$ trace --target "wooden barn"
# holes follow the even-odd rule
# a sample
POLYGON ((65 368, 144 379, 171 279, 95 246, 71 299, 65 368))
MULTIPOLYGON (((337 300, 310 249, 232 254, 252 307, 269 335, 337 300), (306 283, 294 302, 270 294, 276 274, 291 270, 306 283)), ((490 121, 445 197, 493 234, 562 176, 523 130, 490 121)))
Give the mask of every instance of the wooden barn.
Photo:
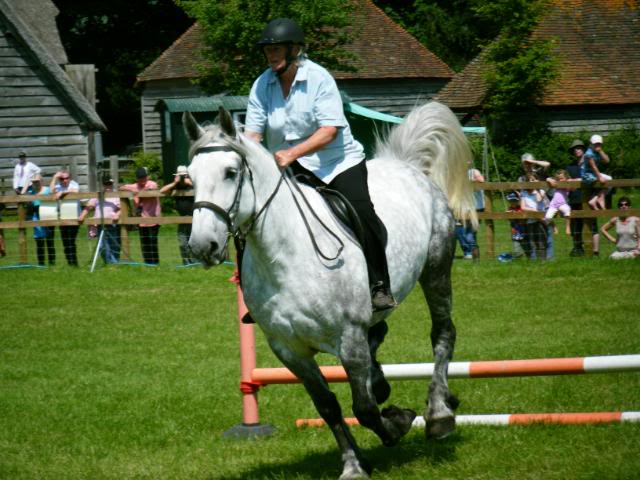
POLYGON ((63 167, 67 167, 84 190, 94 189, 96 162, 102 155, 99 133, 106 128, 94 109, 94 69, 92 65, 69 65, 55 22, 58 10, 50 0, 34 0, 22 1, 0 0, 0 112, 0 194, 11 193, 13 171, 20 149, 27 152, 29 160, 41 167, 45 182, 49 181, 54 172, 63 167))
MULTIPOLYGON (((545 122, 554 132, 575 132, 585 130, 589 132, 605 134, 610 131, 634 125, 640 128, 640 82, 637 77, 640 70, 640 13, 637 0, 553 0, 546 14, 532 35, 542 38, 554 38, 557 43, 556 50, 560 63, 559 78, 547 87, 538 106, 545 122)), ((458 114, 464 124, 472 124, 481 117, 486 88, 484 73, 488 67, 481 53, 439 93, 437 99, 446 104, 458 114)))
MULTIPOLYGON (((356 72, 332 71, 340 89, 348 95, 353 102, 381 112, 399 116, 405 115, 412 107, 433 97, 453 77, 453 71, 441 60, 385 14, 369 0, 359 0, 360 7, 354 25, 359 34, 352 44, 345 48, 359 57, 354 64, 356 72)), ((207 95, 192 83, 198 76, 196 65, 203 63, 199 53, 204 47, 200 25, 196 23, 138 76, 138 83, 143 86, 142 102, 143 143, 146 151, 162 151, 161 118, 156 106, 160 100, 197 97, 207 95)))

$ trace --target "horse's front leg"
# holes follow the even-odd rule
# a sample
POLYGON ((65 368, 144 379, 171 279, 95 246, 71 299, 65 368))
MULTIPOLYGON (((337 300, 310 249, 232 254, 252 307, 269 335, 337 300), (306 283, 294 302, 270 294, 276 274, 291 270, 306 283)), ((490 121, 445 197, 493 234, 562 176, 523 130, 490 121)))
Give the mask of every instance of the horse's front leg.
POLYGON ((410 429, 416 415, 413 411, 392 406, 385 408, 381 413, 378 407, 376 397, 372 387, 374 383, 372 378, 373 362, 367 339, 367 333, 363 328, 354 325, 346 328, 343 334, 340 352, 340 357, 348 377, 352 392, 353 406, 353 412, 361 425, 373 430, 380 438, 384 445, 389 446, 395 445, 410 429))
POLYGON ((330 389, 315 360, 312 356, 302 356, 292 351, 276 340, 271 340, 270 344, 273 351, 286 367, 294 373, 302 382, 306 390, 311 397, 316 408, 322 418, 330 428, 336 440, 341 451, 343 463, 343 470, 339 480, 368 479, 372 469, 364 457, 343 418, 340 406, 335 395, 330 389))

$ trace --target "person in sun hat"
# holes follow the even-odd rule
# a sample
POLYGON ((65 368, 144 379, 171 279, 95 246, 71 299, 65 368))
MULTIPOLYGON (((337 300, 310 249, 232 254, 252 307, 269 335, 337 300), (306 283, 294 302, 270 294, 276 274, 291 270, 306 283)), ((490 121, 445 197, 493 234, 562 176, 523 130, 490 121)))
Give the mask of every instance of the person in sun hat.
MULTIPOLYGON (((71 178, 71 172, 65 169, 63 169, 55 173, 50 183, 50 192, 56 194, 57 199, 61 200, 69 193, 75 193, 79 192, 79 184, 71 178)), ((76 240, 79 229, 79 225, 61 225, 59 229, 64 249, 65 256, 69 266, 78 266, 76 240)), ((78 210, 73 214, 76 219, 80 212, 80 202, 73 199, 73 208, 78 210)))
MULTIPOLYGON (((159 262, 158 237, 160 225, 156 224, 141 223, 139 227, 140 243, 142 256, 145 264, 152 265, 157 265, 159 262)), ((135 172, 136 182, 120 186, 119 190, 137 193, 150 190, 158 190, 157 182, 150 180, 148 170, 144 167, 138 167, 135 172)), ((138 197, 137 194, 134 198, 134 206, 141 217, 145 218, 161 216, 161 207, 159 197, 138 197)))
MULTIPOLYGON (((183 165, 179 165, 174 175, 174 180, 161 188, 160 192, 164 194, 168 194, 174 191, 182 193, 193 189, 193 183, 189 176, 187 167, 183 165)), ((178 243, 183 265, 190 265, 198 262, 191 256, 188 244, 192 228, 192 223, 182 223, 178 224, 177 233, 178 243)), ((194 200, 193 196, 178 195, 174 195, 175 207, 178 213, 182 216, 192 216, 194 200)))

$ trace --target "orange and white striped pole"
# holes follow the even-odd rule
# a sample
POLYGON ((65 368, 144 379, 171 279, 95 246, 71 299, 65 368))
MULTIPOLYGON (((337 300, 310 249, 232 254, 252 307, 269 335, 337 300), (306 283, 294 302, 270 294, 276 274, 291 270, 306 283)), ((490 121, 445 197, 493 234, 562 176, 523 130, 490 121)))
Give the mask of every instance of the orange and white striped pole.
MULTIPOLYGON (((640 354, 625 355, 563 358, 464 362, 453 362, 449 364, 448 373, 449 378, 485 378, 527 376, 564 375, 628 371, 640 371, 640 354)), ((414 380, 430 378, 433 374, 434 363, 414 363, 412 364, 392 364, 382 365, 382 369, 387 380, 414 380)), ((260 385, 298 383, 300 382, 287 368, 255 368, 251 375, 252 381, 260 385)), ((342 366, 324 366, 320 369, 328 382, 347 382, 347 377, 342 366)))
MULTIPOLYGON (((496 414, 474 415, 456 415, 456 425, 529 425, 538 423, 567 425, 640 422, 640 411, 629 411, 627 412, 591 412, 569 413, 545 413, 523 414, 496 414)), ((321 427, 326 425, 323 419, 299 419, 295 421, 297 427, 321 427)), ((425 422, 423 416, 417 416, 413 422, 412 427, 425 427, 425 422)), ((349 425, 359 425, 358 419, 352 418, 345 418, 345 422, 349 425)))

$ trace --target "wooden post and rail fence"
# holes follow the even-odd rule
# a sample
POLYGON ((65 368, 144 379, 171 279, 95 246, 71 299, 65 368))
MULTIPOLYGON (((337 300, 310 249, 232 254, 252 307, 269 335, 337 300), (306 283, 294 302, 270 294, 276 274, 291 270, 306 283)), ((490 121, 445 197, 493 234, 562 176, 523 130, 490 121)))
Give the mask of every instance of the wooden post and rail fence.
MULTIPOLYGON (((0 203, 17 205, 17 220, 0 222, 0 229, 18 229, 19 258, 21 262, 27 263, 27 229, 37 226, 53 226, 80 225, 78 219, 54 219, 34 221, 27 219, 27 204, 35 200, 43 202, 81 201, 99 197, 102 193, 92 192, 67 193, 62 200, 57 200, 55 195, 12 195, 0 197, 0 203)), ((478 214, 479 219, 486 224, 486 258, 495 258, 495 220, 503 220, 535 218, 544 218, 544 212, 517 212, 495 211, 494 201, 499 199, 502 192, 535 188, 548 189, 547 182, 487 182, 473 185, 475 189, 484 191, 485 199, 485 211, 478 214)), ((119 220, 104 219, 104 223, 126 226, 146 224, 182 224, 191 223, 192 216, 137 217, 130 210, 129 201, 135 197, 192 196, 192 191, 175 191, 170 195, 164 195, 156 191, 146 191, 138 193, 119 191, 104 193, 105 198, 122 198, 119 220)), ((572 210, 572 218, 608 218, 622 214, 640 216, 640 208, 633 208, 623 211, 617 209, 599 210, 591 210, 587 203, 587 195, 583 195, 583 210, 572 210)), ((606 186, 619 188, 640 187, 640 179, 623 179, 607 182, 606 186)), ((127 228, 121 228, 122 257, 128 260, 130 248, 127 228)), ((575 182, 558 182, 557 187, 585 189, 575 182)), ((82 224, 93 225, 101 225, 103 220, 87 217, 82 224)), ((592 228, 590 222, 584 222, 588 230, 592 228)), ((591 188, 602 188, 597 182, 591 188)))

